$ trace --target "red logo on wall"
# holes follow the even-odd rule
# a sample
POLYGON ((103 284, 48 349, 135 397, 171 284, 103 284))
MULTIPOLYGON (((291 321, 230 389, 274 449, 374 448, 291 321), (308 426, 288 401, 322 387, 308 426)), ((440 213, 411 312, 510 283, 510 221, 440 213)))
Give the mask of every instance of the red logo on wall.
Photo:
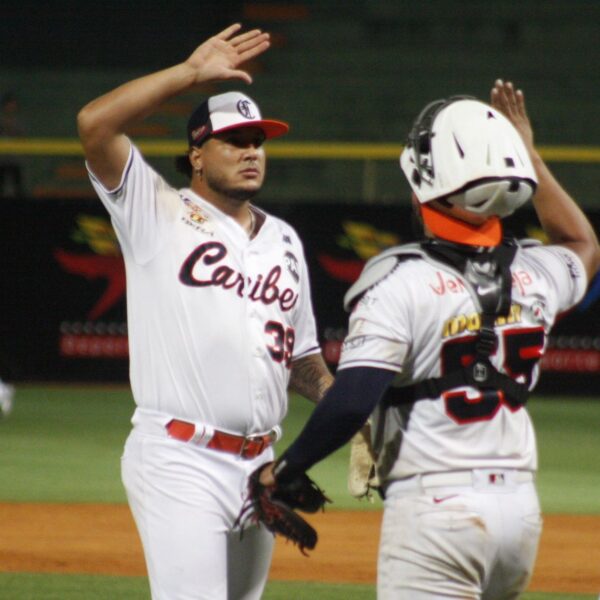
POLYGON ((72 239, 87 246, 91 252, 85 254, 69 252, 62 249, 55 250, 54 255, 57 262, 65 272, 82 277, 90 281, 103 280, 107 283, 104 291, 82 320, 61 323, 59 334, 59 351, 61 356, 76 358, 128 358, 128 343, 126 323, 108 322, 102 318, 124 298, 126 287, 126 281, 124 264, 115 234, 107 218, 88 215, 79 215, 76 220, 78 226, 72 235, 72 239))

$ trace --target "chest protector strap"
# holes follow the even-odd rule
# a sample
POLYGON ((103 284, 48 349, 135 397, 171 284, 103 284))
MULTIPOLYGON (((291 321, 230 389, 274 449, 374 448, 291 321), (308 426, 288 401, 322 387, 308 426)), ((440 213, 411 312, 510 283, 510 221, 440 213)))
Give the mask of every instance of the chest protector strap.
POLYGON ((439 240, 430 240, 422 243, 421 247, 434 262, 442 263, 460 273, 480 313, 481 325, 475 346, 475 357, 471 364, 437 378, 431 378, 405 387, 390 387, 384 396, 383 403, 389 406, 411 403, 421 399, 439 397, 442 393, 461 386, 470 386, 483 391, 502 391, 507 402, 513 409, 525 404, 529 393, 527 385, 517 382, 507 375, 498 371, 492 364, 488 357, 496 350, 497 340, 494 328, 496 319, 500 316, 507 316, 511 306, 512 277, 510 267, 518 247, 514 240, 506 239, 500 245, 490 250, 486 249, 482 251, 449 243, 439 240))

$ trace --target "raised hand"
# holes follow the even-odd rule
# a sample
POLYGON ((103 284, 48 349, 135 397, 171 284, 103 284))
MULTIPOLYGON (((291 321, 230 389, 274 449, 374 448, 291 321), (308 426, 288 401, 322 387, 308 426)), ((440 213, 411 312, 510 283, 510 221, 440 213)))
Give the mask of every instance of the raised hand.
POLYGON ((526 111, 524 93, 519 89, 515 90, 512 82, 507 82, 497 79, 491 91, 491 105, 505 115, 511 122, 520 134, 524 142, 529 149, 533 148, 534 138, 532 127, 526 111))
POLYGON ((257 29, 234 35, 241 30, 241 24, 233 24, 200 45, 185 62, 195 70, 196 74, 195 82, 200 83, 217 80, 240 79, 249 84, 253 82, 248 72, 237 67, 267 50, 270 46, 269 34, 257 29))

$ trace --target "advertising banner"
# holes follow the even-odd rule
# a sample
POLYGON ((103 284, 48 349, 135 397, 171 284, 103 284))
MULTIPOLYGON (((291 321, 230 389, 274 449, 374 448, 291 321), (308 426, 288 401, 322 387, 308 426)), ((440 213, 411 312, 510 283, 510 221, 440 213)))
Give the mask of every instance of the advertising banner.
POLYGON ((3 255, 0 375, 7 380, 84 381, 127 381, 128 365, 124 267, 118 243, 106 212, 97 200, 20 200, 4 204, 1 208, 3 231, 0 243, 3 255))
MULTIPOLYGON (((0 325, 0 376, 8 380, 79 381, 125 382, 128 376, 128 359, 125 270, 118 243, 107 214, 99 201, 22 199, 1 205, 3 235, 0 244, 3 259, 0 325)), ((360 273, 366 260, 391 246, 415 240, 411 211, 408 206, 388 205, 308 204, 267 205, 266 210, 289 221, 297 230, 304 243, 310 270, 313 299, 324 356, 334 370, 349 319, 342 306, 344 293, 360 273)), ((592 394, 600 388, 600 280, 597 276, 580 305, 561 319, 554 329, 542 364, 543 372, 537 391, 592 394)), ((533 211, 524 210, 508 221, 506 230, 518 236, 545 240, 533 211)), ((451 293, 454 281, 439 279, 439 291, 451 293)), ((527 274, 518 274, 512 283, 516 286, 527 286, 527 274)), ((589 216, 600 231, 600 212, 589 216)))

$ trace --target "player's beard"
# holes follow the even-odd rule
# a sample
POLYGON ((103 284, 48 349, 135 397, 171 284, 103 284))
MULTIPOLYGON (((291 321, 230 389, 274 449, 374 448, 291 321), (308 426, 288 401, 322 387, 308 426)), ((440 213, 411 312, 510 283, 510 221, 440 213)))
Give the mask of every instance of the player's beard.
POLYGON ((255 189, 249 189, 228 185, 224 177, 214 175, 210 173, 205 173, 206 185, 217 194, 221 195, 240 202, 251 200, 259 193, 261 186, 260 186, 255 189))

